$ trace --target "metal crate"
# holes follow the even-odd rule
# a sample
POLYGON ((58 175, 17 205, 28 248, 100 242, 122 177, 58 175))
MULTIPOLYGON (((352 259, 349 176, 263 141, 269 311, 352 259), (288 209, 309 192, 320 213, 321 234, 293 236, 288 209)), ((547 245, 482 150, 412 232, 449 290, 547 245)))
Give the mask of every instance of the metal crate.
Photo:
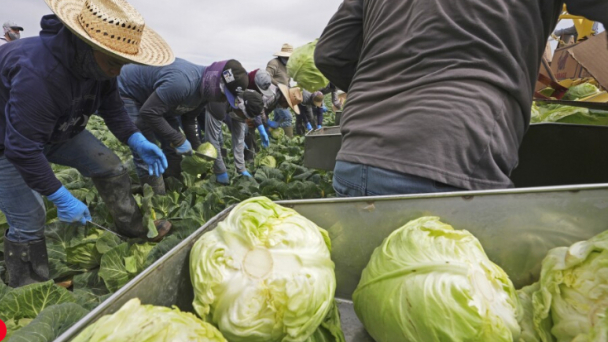
MULTIPOLYGON (((525 188, 529 187, 608 183, 608 153, 602 148, 608 145, 608 126, 597 126, 551 123, 543 123, 531 125, 523 140, 519 150, 519 165, 512 173, 511 178, 517 188, 525 188)), ((337 154, 341 146, 341 137, 339 127, 330 127, 313 133, 306 135, 305 146, 304 165, 310 168, 325 170, 334 170, 337 154)))
MULTIPOLYGON (((516 287, 527 285, 538 279, 541 262, 549 249, 559 246, 567 246, 577 241, 588 239, 608 228, 608 184, 597 186, 583 186, 523 189, 402 196, 290 201, 278 202, 283 205, 294 209, 328 231, 332 241, 332 258, 335 262, 337 283, 336 296, 339 302, 343 327, 348 342, 373 342, 355 315, 350 301, 363 269, 367 264, 374 249, 393 231, 411 220, 426 215, 435 215, 458 229, 467 229, 479 239, 489 257, 509 274, 516 287)), ((145 304, 170 306, 177 305, 181 310, 192 311, 193 290, 190 282, 188 261, 191 248, 200 236, 212 229, 229 214, 231 207, 219 214, 113 295, 58 338, 58 342, 66 342, 73 338, 87 326, 106 314, 115 312, 130 299, 137 297, 145 304)))

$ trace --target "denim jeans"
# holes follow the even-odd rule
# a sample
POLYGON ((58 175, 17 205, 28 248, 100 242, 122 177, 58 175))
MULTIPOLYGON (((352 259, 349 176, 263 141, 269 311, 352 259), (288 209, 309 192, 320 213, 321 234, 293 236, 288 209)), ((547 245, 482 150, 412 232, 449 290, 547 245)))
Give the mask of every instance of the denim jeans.
POLYGON ((334 171, 333 184, 334 189, 338 197, 353 197, 408 194, 436 193, 441 192, 464 191, 464 189, 458 188, 429 179, 407 174, 400 173, 367 165, 341 161, 337 161, 334 171))
POLYGON ((291 127, 292 125, 292 115, 290 109, 285 109, 277 107, 274 111, 274 121, 278 123, 279 127, 291 127))
MULTIPOLYGON (((176 153, 175 148, 171 147, 169 142, 156 135, 151 127, 146 124, 139 114, 142 105, 132 99, 123 97, 125 108, 129 116, 147 140, 154 143, 159 142, 162 150, 166 157, 168 162, 168 167, 164 174, 165 177, 170 177, 181 178, 181 165, 182 157, 176 153)), ((136 168, 136 172, 140 180, 154 176, 149 176, 148 164, 144 162, 142 158, 132 149, 133 159, 136 168)), ((178 118, 173 117, 171 118, 165 118, 173 128, 179 131, 180 129, 180 124, 178 118)))
MULTIPOLYGON (((5 214, 9 226, 8 239, 14 242, 27 242, 42 239, 44 235, 44 225, 46 221, 46 213, 42 196, 29 188, 14 165, 3 155, 0 159, 0 210, 5 214)), ((96 177, 101 178, 118 176, 128 171, 116 154, 109 149, 86 129, 68 141, 59 144, 47 145, 44 149, 44 153, 48 161, 57 164, 68 166, 75 168, 85 177, 96 177)))

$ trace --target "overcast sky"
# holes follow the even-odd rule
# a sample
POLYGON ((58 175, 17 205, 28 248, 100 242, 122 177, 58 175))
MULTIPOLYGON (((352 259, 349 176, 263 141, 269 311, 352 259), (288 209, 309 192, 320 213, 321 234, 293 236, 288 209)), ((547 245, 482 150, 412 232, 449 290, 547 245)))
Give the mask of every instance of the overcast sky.
MULTIPOLYGON (((237 59, 249 70, 266 67, 274 52, 279 51, 283 43, 290 43, 295 47, 303 45, 319 37, 328 21, 338 8, 343 0, 158 0, 128 0, 143 16, 147 25, 159 33, 171 46, 176 56, 186 59, 196 64, 207 65, 215 61, 227 59, 237 59)), ((40 17, 51 12, 44 0, 0 0, 3 2, 0 23, 10 20, 24 27, 22 37, 37 36, 40 29, 40 17)))
MULTIPOLYGON (((283 43, 289 43, 297 47, 307 43, 319 37, 328 21, 338 8, 342 0, 161 0, 128 0, 143 16, 147 25, 158 32, 171 46, 177 56, 201 65, 207 65, 215 61, 227 59, 237 59, 249 70, 264 68, 274 52, 278 51, 283 43)), ((44 15, 52 13, 43 0, 1 0, 4 2, 0 22, 11 20, 24 27, 23 37, 38 35, 40 18, 44 15)), ((560 27, 572 25, 571 21, 560 23, 560 27)))

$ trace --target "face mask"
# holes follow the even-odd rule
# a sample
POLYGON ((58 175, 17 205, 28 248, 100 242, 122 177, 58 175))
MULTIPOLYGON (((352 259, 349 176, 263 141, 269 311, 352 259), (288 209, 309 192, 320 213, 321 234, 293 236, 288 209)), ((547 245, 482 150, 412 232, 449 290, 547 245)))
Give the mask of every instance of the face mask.
POLYGON ((8 35, 11 41, 17 40, 20 39, 20 32, 15 32, 17 33, 10 31, 9 30, 8 35))
POLYGON ((279 58, 284 65, 286 65, 288 61, 288 58, 286 57, 279 57, 279 58))
POLYGON ((113 77, 108 76, 99 66, 95 59, 93 49, 87 44, 83 42, 79 42, 76 46, 76 50, 75 59, 72 65, 74 71, 82 77, 86 79, 90 79, 98 81, 104 81, 112 79, 113 77))

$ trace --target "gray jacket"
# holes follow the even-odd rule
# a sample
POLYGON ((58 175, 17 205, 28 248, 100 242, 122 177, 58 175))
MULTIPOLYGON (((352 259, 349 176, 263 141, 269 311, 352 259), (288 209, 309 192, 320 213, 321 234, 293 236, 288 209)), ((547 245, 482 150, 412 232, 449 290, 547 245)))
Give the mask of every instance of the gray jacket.
POLYGON ((548 38, 565 3, 571 13, 608 24, 608 0, 528 0, 524 1, 446 0, 345 0, 324 30, 315 50, 315 64, 334 85, 348 93, 348 100, 343 113, 341 127, 343 138, 338 160, 375 166, 385 169, 418 176, 466 189, 487 189, 513 186, 508 176, 519 161, 517 151, 529 122, 532 96, 542 55, 548 38))
POLYGON ((290 78, 287 71, 286 65, 283 64, 278 57, 269 61, 267 65, 266 70, 272 78, 272 82, 274 85, 283 84, 289 87, 290 81, 289 83, 290 78))

